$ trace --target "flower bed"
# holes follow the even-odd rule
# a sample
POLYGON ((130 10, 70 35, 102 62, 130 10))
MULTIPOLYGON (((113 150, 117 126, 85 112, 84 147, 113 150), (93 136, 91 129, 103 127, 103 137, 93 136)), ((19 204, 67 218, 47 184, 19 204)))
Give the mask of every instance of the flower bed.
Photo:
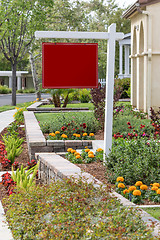
POLYGON ((116 191, 134 203, 139 204, 143 204, 146 199, 148 202, 159 203, 160 205, 160 183, 151 183, 149 187, 146 185, 141 182, 143 181, 137 181, 134 185, 126 187, 124 183, 124 178, 122 177, 118 177, 116 181, 116 191))

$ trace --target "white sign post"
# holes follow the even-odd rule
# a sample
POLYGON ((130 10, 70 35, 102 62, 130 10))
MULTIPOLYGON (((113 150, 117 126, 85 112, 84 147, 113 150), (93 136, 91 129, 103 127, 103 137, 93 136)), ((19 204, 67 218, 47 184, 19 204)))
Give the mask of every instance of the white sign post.
POLYGON ((85 39, 104 39, 108 40, 107 51, 107 59, 106 80, 106 94, 105 113, 105 117, 104 136, 104 154, 107 156, 112 146, 112 135, 113 113, 113 100, 114 84, 114 80, 115 58, 115 41, 117 40, 121 40, 125 37, 123 33, 116 32, 116 24, 112 23, 109 27, 108 32, 80 32, 52 31, 36 31, 35 34, 36 39, 43 38, 56 38, 85 39))

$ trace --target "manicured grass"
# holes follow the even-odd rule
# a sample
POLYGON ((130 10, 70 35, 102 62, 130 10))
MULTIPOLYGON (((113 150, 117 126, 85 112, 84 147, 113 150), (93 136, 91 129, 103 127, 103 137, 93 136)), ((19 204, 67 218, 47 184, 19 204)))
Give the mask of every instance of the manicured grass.
MULTIPOLYGON (((88 110, 93 110, 94 109, 94 105, 91 103, 78 103, 76 104, 67 104, 67 108, 82 108, 86 107, 84 108, 88 107, 90 109, 88 110)), ((39 107, 46 108, 54 108, 54 105, 42 105, 39 107)))
POLYGON ((160 207, 156 207, 154 208, 144 208, 144 212, 145 211, 155 218, 160 221, 160 207))
MULTIPOLYGON (((6 106, 1 106, 0 108, 0 112, 6 111, 9 110, 15 109, 15 106, 8 105, 4 105, 6 106)), ((24 103, 20 103, 16 105, 16 107, 21 108, 19 107, 23 107, 27 105, 28 107, 31 103, 32 105, 32 102, 28 102, 24 103)))

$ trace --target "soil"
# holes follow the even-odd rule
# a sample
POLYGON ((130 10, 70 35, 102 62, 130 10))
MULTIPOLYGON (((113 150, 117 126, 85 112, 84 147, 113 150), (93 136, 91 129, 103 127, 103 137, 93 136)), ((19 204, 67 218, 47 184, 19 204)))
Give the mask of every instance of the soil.
MULTIPOLYGON (((105 168, 102 162, 92 162, 94 163, 86 164, 75 164, 78 166, 84 171, 89 173, 99 180, 100 181, 107 185, 108 185, 113 189, 115 188, 113 184, 110 184, 107 180, 107 178, 105 168)), ((23 137, 24 139, 24 141, 22 145, 24 150, 23 151, 18 158, 17 156, 15 160, 16 161, 18 161, 20 166, 22 163, 25 167, 27 164, 27 163, 29 160, 28 150, 26 140, 25 134, 25 130, 23 127, 19 127, 18 130, 19 133, 19 137, 23 137)), ((1 200, 5 197, 7 197, 7 192, 5 188, 1 183, 0 185, 0 200, 1 200)), ((103 140, 103 133, 104 132, 100 131, 95 135, 96 140, 103 140)), ((150 202, 146 200, 145 200, 144 204, 147 205, 159 205, 159 203, 150 202)), ((2 141, 2 136, 8 131, 5 129, 1 132, 0 137, 0 141, 2 141)), ((0 171, 4 171, 4 168, 3 170, 0 164, 0 171)), ((11 170, 9 169, 8 169, 6 170, 11 170)))

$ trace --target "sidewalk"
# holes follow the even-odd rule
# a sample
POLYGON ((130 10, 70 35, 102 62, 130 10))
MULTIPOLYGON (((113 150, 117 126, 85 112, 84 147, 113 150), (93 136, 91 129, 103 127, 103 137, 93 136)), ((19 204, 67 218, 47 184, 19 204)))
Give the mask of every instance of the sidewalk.
POLYGON ((5 111, 1 113, 0 114, 0 133, 1 133, 3 129, 7 127, 10 123, 14 121, 14 116, 13 118, 14 113, 18 110, 13 109, 15 110, 11 110, 5 111))
MULTIPOLYGON (((12 234, 5 221, 6 221, 6 220, 3 207, 1 203, 1 200, 0 202, 0 240, 13 240, 12 234)), ((3 130, 3 129, 7 127, 10 123, 14 121, 14 117, 13 116, 16 111, 17 110, 8 110, 10 111, 5 111, 1 113, 0 114, 0 134, 3 130)), ((3 173, 4 172, 0 172, 0 177, 3 173)))

